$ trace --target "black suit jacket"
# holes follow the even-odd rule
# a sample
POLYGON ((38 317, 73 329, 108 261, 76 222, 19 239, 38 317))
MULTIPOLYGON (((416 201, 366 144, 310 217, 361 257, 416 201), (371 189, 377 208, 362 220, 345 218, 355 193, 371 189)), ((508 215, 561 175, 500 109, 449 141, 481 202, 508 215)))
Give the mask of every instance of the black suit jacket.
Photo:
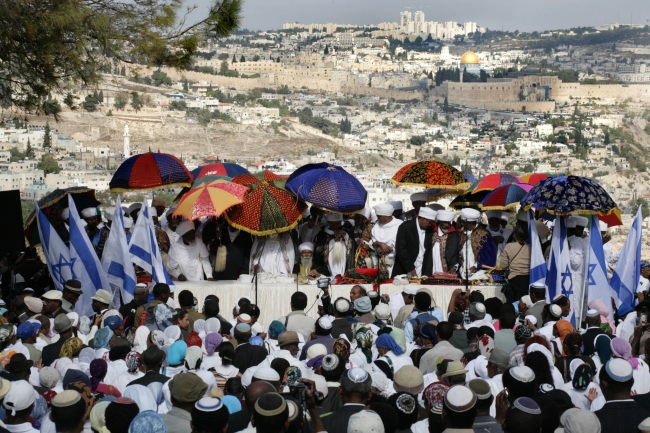
POLYGON ((134 385, 142 385, 146 387, 149 383, 157 382, 164 383, 171 379, 164 375, 163 375, 156 371, 147 371, 145 375, 129 383, 127 386, 134 385))
POLYGON ((597 336, 601 334, 606 334, 601 329, 597 327, 588 328, 582 336, 583 340, 583 344, 584 350, 583 354, 587 356, 591 356, 595 351, 594 341, 597 336))
POLYGON ((242 410, 229 415, 228 422, 228 428, 227 433, 234 433, 238 432, 247 428, 249 423, 251 419, 251 414, 246 408, 242 408, 242 410))
POLYGON ((606 403, 601 409, 595 412, 601 424, 601 431, 609 433, 625 433, 636 432, 639 424, 644 420, 650 416, 650 412, 638 404, 635 400, 630 401, 615 401, 610 403, 606 403))
POLYGON ((249 273, 249 268, 250 254, 253 242, 253 239, 251 235, 242 231, 238 235, 233 242, 231 241, 228 231, 224 229, 221 240, 215 238, 210 247, 210 255, 216 255, 218 247, 221 245, 225 246, 227 251, 226 260, 226 269, 222 272, 213 271, 213 278, 220 280, 234 280, 238 279, 240 275, 249 273))
POLYGON ((250 367, 255 366, 262 362, 267 357, 268 353, 264 347, 251 345, 247 343, 238 344, 235 354, 235 358, 233 361, 233 365, 239 369, 242 374, 250 367))
POLYGON ((445 258, 447 265, 447 272, 452 272, 452 270, 459 262, 460 240, 460 232, 455 231, 448 234, 445 249, 445 258))
POLYGON ((62 347, 65 342, 69 337, 64 338, 62 337, 56 342, 51 344, 44 347, 42 351, 42 360, 43 366, 50 366, 54 361, 60 357, 60 352, 62 347))
POLYGON ((347 432, 349 420, 352 415, 359 412, 365 408, 365 405, 356 405, 343 406, 335 412, 322 418, 322 420, 324 427, 327 432, 338 433, 343 433, 347 432))
MULTIPOLYGON (((395 250, 395 262, 392 273, 392 277, 398 275, 405 274, 415 269, 415 262, 419 253, 419 228, 417 219, 404 222, 399 226, 396 237, 395 250)), ((425 233, 425 237, 424 241, 425 249, 421 275, 431 275, 432 271, 432 230, 428 229, 425 233)))

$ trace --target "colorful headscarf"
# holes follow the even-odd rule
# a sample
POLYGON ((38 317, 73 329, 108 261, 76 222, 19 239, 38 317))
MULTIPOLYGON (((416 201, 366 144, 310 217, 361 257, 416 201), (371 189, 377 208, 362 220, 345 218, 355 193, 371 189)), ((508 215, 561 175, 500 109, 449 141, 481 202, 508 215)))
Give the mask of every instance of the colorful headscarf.
POLYGON ((342 338, 339 338, 334 341, 333 346, 333 350, 334 354, 341 356, 347 363, 349 360, 351 349, 350 343, 346 340, 342 338))
POLYGON ((389 330, 390 328, 390 335, 395 341, 402 351, 402 353, 406 353, 406 339, 405 334, 403 330, 395 327, 386 326, 384 329, 388 328, 389 330))
POLYGON ((92 410, 95 404, 95 399, 92 392, 90 387, 84 383, 79 381, 80 382, 74 382, 67 385, 66 390, 73 390, 78 392, 86 405, 86 416, 89 417, 92 410))
POLYGON ((597 335, 594 341, 595 350, 599 357, 601 363, 604 365, 611 359, 611 346, 610 348, 611 339, 605 335, 601 334, 597 335))
POLYGON ((205 339, 205 346, 208 356, 212 356, 216 350, 221 344, 223 340, 222 336, 218 333, 208 333, 205 339))
POLYGON ((77 358, 83 346, 82 340, 76 337, 74 337, 66 340, 61 348, 60 353, 60 357, 64 357, 72 359, 77 358))
POLYGON ((484 335, 479 338, 477 345, 480 351, 480 354, 486 357, 494 350, 495 346, 494 340, 488 335, 484 335))
POLYGON ((377 338, 376 343, 377 348, 389 349, 390 350, 397 355, 402 355, 403 353, 402 349, 391 335, 392 334, 382 334, 377 338))
POLYGON ((632 356, 632 349, 630 343, 626 340, 622 338, 616 337, 611 340, 610 346, 613 357, 621 358, 629 362, 633 369, 637 369, 638 365, 638 360, 632 356))
POLYGON ((152 331, 149 335, 149 340, 154 344, 160 348, 162 348, 167 342, 167 338, 164 332, 163 332, 159 330, 154 330, 156 331, 152 331))
POLYGON ((185 342, 189 348, 190 347, 194 346, 201 347, 202 345, 202 340, 197 332, 192 332, 186 337, 185 342))
POLYGON ((284 332, 286 332, 286 326, 279 321, 275 320, 270 324, 269 329, 269 337, 273 339, 277 339, 280 334, 284 332))
POLYGON ((591 381, 593 377, 593 371, 589 365, 584 363, 577 368, 573 376, 572 383, 574 389, 581 390, 586 390, 591 381))
POLYGON ((163 303, 160 303, 155 306, 154 311, 155 321, 157 326, 159 330, 164 331, 167 327, 172 326, 173 322, 173 315, 170 307, 163 303))
POLYGON ((601 326, 602 325, 607 323, 611 329, 612 333, 615 333, 616 327, 614 323, 610 318, 610 311, 607 307, 604 302, 599 299, 594 299, 588 303, 588 307, 591 309, 597 310, 600 315, 601 326))
POLYGON ((297 382, 298 379, 302 378, 301 370, 295 366, 290 366, 285 372, 284 376, 282 380, 282 384, 286 386, 294 386, 297 382))
POLYGON ((437 408, 441 410, 443 403, 445 397, 450 387, 446 383, 440 382, 435 382, 427 386, 423 392, 423 396, 424 400, 429 406, 431 411, 435 409, 433 408, 437 408))
POLYGON ((170 366, 175 366, 180 365, 183 361, 185 357, 187 350, 187 344, 183 341, 177 341, 169 347, 167 354, 167 361, 170 366))
POLYGON ((354 335, 357 343, 357 347, 361 349, 361 350, 365 356, 368 363, 372 363, 372 353, 373 335, 371 329, 365 326, 357 327, 354 335))
POLYGON ((134 373, 139 370, 142 364, 142 355, 137 352, 130 352, 126 355, 125 362, 129 373, 134 373))
POLYGON ((114 334, 114 333, 109 327, 105 327, 98 330, 95 334, 94 339, 93 337, 94 345, 95 349, 110 349, 109 344, 110 340, 114 334))
POLYGON ((7 324, 5 325, 0 325, 0 344, 4 343, 5 342, 11 338, 14 332, 14 326, 11 324, 7 324))
POLYGON ((97 387, 105 376, 107 372, 108 365, 106 361, 102 359, 94 359, 90 364, 91 386, 92 392, 96 392, 97 387))

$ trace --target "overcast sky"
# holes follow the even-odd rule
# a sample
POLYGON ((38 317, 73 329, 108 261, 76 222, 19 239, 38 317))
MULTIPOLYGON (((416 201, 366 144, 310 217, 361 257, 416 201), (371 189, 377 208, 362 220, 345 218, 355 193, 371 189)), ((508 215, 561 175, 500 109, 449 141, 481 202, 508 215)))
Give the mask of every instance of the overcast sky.
POLYGON ((622 23, 640 23, 647 24, 650 17, 650 0, 451 0, 270 0, 244 0, 243 13, 243 28, 254 30, 264 30, 279 29, 284 22, 295 22, 304 23, 375 24, 381 22, 399 21, 399 11, 408 10, 413 12, 420 10, 424 12, 426 21, 438 21, 477 22, 480 26, 497 29, 526 31, 567 28, 581 26, 595 26, 618 21, 622 23))

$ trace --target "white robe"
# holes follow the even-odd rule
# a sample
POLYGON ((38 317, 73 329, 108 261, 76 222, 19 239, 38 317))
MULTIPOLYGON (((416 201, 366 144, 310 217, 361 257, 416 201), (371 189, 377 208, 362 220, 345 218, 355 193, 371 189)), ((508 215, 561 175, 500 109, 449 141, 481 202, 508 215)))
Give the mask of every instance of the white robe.
POLYGON ((373 244, 376 242, 384 243, 393 249, 393 251, 384 257, 389 260, 386 263, 389 273, 391 275, 393 266, 395 254, 394 250, 398 228, 402 223, 402 221, 398 219, 394 218, 388 223, 383 225, 379 223, 375 224, 371 232, 371 236, 373 244))
MULTIPOLYGON (((335 245, 335 241, 333 237, 329 242, 328 267, 332 276, 340 275, 344 275, 346 271, 347 255, 347 250, 345 249, 342 259, 336 263, 333 257, 332 252, 335 245)), ((344 249, 347 245, 349 239, 349 235, 345 234, 343 242, 344 249)))
POLYGON ((179 236, 176 242, 171 245, 169 253, 168 270, 171 276, 178 278, 181 274, 185 276, 188 281, 204 281, 204 272, 210 279, 212 275, 212 268, 209 259, 209 253, 206 247, 201 240, 196 239, 188 245, 184 243, 182 237, 179 236))
POLYGON ((468 278, 472 273, 470 270, 471 268, 476 266, 477 261, 472 248, 471 243, 471 238, 472 232, 467 230, 466 235, 466 240, 464 244, 461 249, 460 254, 463 258, 464 262, 460 269, 460 273, 462 278, 468 278), (470 275, 466 275, 466 270, 467 272, 470 275))
POLYGON ((580 296, 584 289, 583 285, 585 273, 585 261, 587 257, 588 239, 578 238, 580 237, 572 236, 567 239, 571 248, 569 253, 570 259, 570 264, 573 286, 573 295, 574 299, 571 300, 575 310, 579 303, 575 301, 582 298, 580 296))
POLYGON ((424 255, 426 247, 425 248, 424 242, 426 234, 426 230, 421 229, 418 225, 419 245, 419 251, 414 264, 416 272, 418 276, 422 276, 422 271, 424 255))
POLYGON ((283 236, 291 236, 287 233, 283 233, 276 237, 256 237, 251 249, 251 266, 260 265, 259 273, 266 273, 275 275, 280 274, 291 274, 295 263, 295 254, 293 241, 290 238, 286 244, 286 255, 289 263, 285 263, 283 251, 283 246, 279 238, 283 236), (265 242, 260 251, 257 250, 261 242, 265 242), (260 256, 256 258, 256 252, 260 256))

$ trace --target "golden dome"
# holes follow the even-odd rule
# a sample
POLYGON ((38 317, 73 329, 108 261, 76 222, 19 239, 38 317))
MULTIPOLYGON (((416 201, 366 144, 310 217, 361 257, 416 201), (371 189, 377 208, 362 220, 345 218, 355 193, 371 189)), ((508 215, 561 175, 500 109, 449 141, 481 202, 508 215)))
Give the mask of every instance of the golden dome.
POLYGON ((467 51, 461 56, 460 60, 460 64, 479 64, 479 59, 477 55, 473 52, 471 51, 467 51))

